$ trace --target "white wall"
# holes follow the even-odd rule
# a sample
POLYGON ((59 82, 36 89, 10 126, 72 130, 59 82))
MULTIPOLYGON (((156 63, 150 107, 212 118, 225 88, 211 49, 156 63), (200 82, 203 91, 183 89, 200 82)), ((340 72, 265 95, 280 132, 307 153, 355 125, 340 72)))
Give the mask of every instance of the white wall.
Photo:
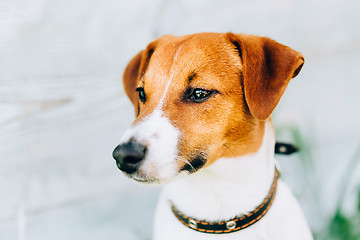
MULTIPOLYGON (((31 0, 0 0, 0 235, 10 239, 36 239, 38 232, 32 230, 33 225, 24 219, 55 211, 61 214, 62 210, 100 199, 115 198, 111 206, 116 208, 117 196, 134 196, 155 203, 157 190, 145 190, 125 178, 117 169, 111 155, 122 133, 133 119, 133 110, 122 89, 121 82, 122 71, 131 57, 153 39, 163 34, 184 34, 204 31, 241 32, 268 36, 303 53, 306 60, 301 74, 292 81, 274 116, 280 139, 291 140, 288 133, 293 126, 299 129, 307 148, 305 158, 297 157, 282 160, 285 179, 289 181, 302 203, 314 229, 321 232, 324 219, 331 215, 336 204, 339 187, 347 168, 360 145, 359 57, 360 49, 360 2, 355 0, 274 0, 270 1, 230 0, 217 1, 165 0, 136 0, 132 1, 104 0, 65 0, 59 1, 31 0), (308 163, 300 163, 307 158, 308 163)), ((355 198, 353 192, 360 181, 358 177, 352 177, 346 189, 345 209, 349 212, 353 211, 355 198)), ((99 236, 115 229, 105 229, 99 236)), ((359 173, 359 167, 354 165, 355 172, 359 173)), ((149 229, 144 234, 149 235, 149 229)))

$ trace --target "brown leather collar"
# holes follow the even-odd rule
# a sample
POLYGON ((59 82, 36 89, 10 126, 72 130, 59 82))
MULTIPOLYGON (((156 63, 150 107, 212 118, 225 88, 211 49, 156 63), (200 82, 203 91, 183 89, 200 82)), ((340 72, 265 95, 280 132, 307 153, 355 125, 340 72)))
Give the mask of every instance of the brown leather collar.
POLYGON ((199 232, 217 234, 230 233, 238 231, 246 228, 254 224, 262 218, 268 211, 271 206, 276 194, 277 182, 279 175, 278 171, 275 169, 275 174, 270 190, 268 194, 262 203, 254 210, 248 214, 240 217, 236 217, 232 219, 226 221, 214 222, 210 222, 203 220, 199 220, 183 215, 171 202, 171 207, 172 211, 178 220, 183 224, 189 228, 199 232))

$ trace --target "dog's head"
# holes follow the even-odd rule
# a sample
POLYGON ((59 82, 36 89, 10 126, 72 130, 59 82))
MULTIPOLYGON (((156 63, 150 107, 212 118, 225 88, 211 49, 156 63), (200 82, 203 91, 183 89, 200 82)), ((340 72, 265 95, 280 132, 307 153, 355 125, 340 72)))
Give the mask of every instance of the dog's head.
POLYGON ((172 178, 183 172, 192 173, 211 164, 219 158, 240 156, 256 152, 261 145, 265 121, 276 107, 290 80, 298 74, 304 62, 303 55, 268 38, 236 34, 201 33, 182 37, 164 36, 149 44, 147 48, 136 55, 127 66, 123 79, 125 91, 135 108, 136 119, 125 133, 113 154, 119 168, 133 179, 142 182, 161 182, 172 178))

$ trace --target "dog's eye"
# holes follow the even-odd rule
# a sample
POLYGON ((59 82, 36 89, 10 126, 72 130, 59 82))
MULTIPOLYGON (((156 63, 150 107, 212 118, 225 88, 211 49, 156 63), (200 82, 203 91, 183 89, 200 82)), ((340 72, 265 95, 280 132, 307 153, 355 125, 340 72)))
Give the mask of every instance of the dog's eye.
POLYGON ((146 97, 144 89, 145 88, 139 87, 135 89, 137 90, 135 91, 137 91, 139 96, 139 100, 144 103, 145 103, 146 99, 146 97))
POLYGON ((190 98, 193 102, 200 103, 204 101, 210 97, 214 91, 207 90, 203 89, 195 88, 197 89, 194 89, 190 96, 190 98))

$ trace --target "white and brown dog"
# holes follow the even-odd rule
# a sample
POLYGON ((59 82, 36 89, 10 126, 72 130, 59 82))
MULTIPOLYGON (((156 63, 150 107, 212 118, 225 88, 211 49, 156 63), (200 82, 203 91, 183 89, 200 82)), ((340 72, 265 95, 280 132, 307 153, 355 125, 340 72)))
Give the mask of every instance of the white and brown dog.
POLYGON ((154 232, 154 240, 249 239, 299 239, 304 240, 313 239, 298 203, 288 188, 278 177, 274 155, 274 133, 270 116, 284 92, 290 80, 298 74, 304 62, 303 56, 298 52, 268 38, 241 34, 201 33, 179 37, 164 36, 151 43, 131 60, 125 71, 123 79, 126 93, 134 105, 137 118, 125 133, 113 154, 119 168, 131 178, 139 182, 148 183, 166 183, 157 208, 154 232))

